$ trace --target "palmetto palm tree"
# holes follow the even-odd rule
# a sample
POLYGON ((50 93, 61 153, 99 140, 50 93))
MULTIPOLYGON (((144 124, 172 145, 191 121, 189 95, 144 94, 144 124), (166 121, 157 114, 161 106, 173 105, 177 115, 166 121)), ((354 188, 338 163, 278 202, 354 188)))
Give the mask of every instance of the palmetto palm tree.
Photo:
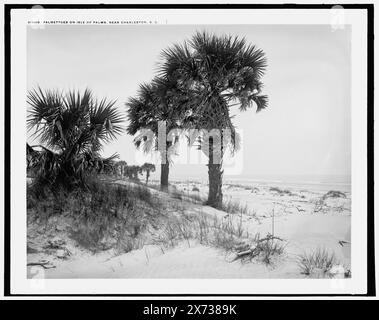
POLYGON ((264 52, 253 45, 247 43, 246 39, 232 36, 218 36, 203 32, 197 32, 191 39, 181 44, 177 44, 163 51, 163 59, 160 65, 160 75, 170 79, 177 79, 177 85, 180 90, 185 91, 191 98, 184 106, 191 115, 190 121, 184 119, 185 123, 190 126, 209 131, 213 129, 220 130, 221 139, 216 141, 221 141, 218 157, 221 161, 214 161, 216 148, 214 137, 201 141, 206 145, 205 152, 208 156, 209 191, 208 202, 211 206, 222 207, 222 159, 225 152, 225 148, 229 146, 233 152, 237 139, 236 131, 231 119, 230 108, 237 104, 241 112, 255 105, 257 112, 267 107, 268 100, 267 96, 261 94, 262 84, 261 80, 266 67, 266 60, 264 52), (222 129, 230 129, 230 139, 222 141, 222 129))
POLYGON ((148 163, 144 163, 141 167, 142 171, 145 171, 146 173, 146 184, 148 184, 148 181, 150 176, 150 172, 155 172, 156 169, 154 164, 148 163))
POLYGON ((33 136, 40 141, 42 151, 38 151, 38 160, 33 162, 39 178, 43 179, 43 183, 49 183, 54 186, 58 184, 67 187, 72 187, 85 184, 85 177, 92 169, 99 170, 103 165, 116 157, 101 159, 100 154, 103 144, 112 140, 123 131, 122 125, 123 118, 115 107, 115 101, 108 101, 104 99, 99 101, 94 98, 92 92, 87 89, 82 93, 75 91, 69 91, 66 95, 58 91, 48 90, 44 91, 40 88, 28 91, 27 101, 30 106, 27 122, 29 131, 33 131, 33 136))
POLYGON ((168 190, 169 165, 172 161, 172 157, 175 153, 175 146, 178 141, 178 135, 175 129, 180 129, 180 124, 181 114, 184 110, 183 106, 188 102, 188 96, 185 95, 178 89, 176 80, 172 78, 158 77, 148 84, 141 84, 136 97, 131 97, 126 104, 129 123, 127 128, 127 132, 132 135, 139 133, 135 138, 134 142, 137 148, 142 147, 147 154, 153 150, 159 151, 161 158, 161 190, 168 190), (166 124, 162 127, 169 139, 164 138, 164 146, 159 146, 159 129, 159 122, 166 124), (172 136, 169 136, 171 131, 172 136))
POLYGON ((139 181, 139 174, 142 174, 142 170, 143 171, 141 167, 137 165, 127 165, 124 170, 124 175, 130 179, 132 180, 139 181))
POLYGON ((38 152, 33 149, 27 142, 26 144, 26 152, 27 168, 28 172, 34 165, 34 160, 37 158, 38 152))
POLYGON ((127 166, 127 162, 123 160, 118 161, 115 165, 117 174, 118 176, 119 174, 122 178, 125 174, 125 171, 127 166))

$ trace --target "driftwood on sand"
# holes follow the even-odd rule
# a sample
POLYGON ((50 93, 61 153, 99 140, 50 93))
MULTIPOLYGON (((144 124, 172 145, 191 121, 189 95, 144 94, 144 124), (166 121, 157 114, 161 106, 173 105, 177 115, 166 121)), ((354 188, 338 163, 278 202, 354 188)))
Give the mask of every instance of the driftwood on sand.
POLYGON ((49 261, 43 260, 44 261, 34 262, 27 263, 27 266, 41 266, 45 269, 49 269, 57 267, 56 266, 51 264, 49 261))
POLYGON ((256 245, 254 247, 250 246, 247 247, 249 248, 242 251, 237 252, 235 257, 232 261, 243 258, 246 256, 251 256, 249 257, 253 258, 259 255, 262 249, 260 245, 262 242, 267 241, 274 241, 272 240, 284 241, 284 240, 278 237, 272 236, 273 235, 268 235, 267 237, 260 239, 256 240, 254 244, 256 245))

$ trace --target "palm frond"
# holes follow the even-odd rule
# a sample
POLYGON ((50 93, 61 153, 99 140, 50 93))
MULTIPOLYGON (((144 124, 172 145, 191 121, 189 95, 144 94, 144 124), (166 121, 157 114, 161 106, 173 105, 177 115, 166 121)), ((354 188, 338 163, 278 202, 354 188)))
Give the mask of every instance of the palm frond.
POLYGON ((107 101, 105 98, 99 101, 101 102, 96 101, 91 104, 91 108, 89 110, 89 120, 91 129, 94 131, 98 139, 102 141, 108 142, 116 138, 116 136, 122 133, 124 129, 121 123, 125 122, 123 117, 114 106, 117 101, 107 101))
POLYGON ((266 108, 267 108, 268 104, 268 96, 266 95, 255 95, 253 98, 254 102, 255 102, 257 107, 256 111, 258 112, 266 108))

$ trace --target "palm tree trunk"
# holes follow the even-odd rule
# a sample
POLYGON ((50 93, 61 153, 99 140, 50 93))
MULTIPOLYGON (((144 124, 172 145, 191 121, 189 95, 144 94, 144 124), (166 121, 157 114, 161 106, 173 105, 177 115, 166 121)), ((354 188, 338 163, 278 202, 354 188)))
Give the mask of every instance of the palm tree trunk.
POLYGON ((166 163, 162 163, 161 166, 161 190, 168 191, 168 185, 169 167, 169 163, 166 159, 166 163))
POLYGON ((150 172, 148 169, 146 172, 146 186, 148 183, 150 172))
POLYGON ((160 187, 162 191, 168 191, 168 187, 169 183, 168 184, 169 170, 169 159, 167 153, 167 151, 170 146, 170 142, 166 141, 166 152, 164 156, 165 158, 165 163, 161 163, 161 185, 160 187))
POLYGON ((222 206, 223 199, 222 188, 222 171, 221 164, 213 164, 209 163, 208 165, 209 185, 209 191, 207 204, 216 208, 221 208, 222 206))
POLYGON ((214 163, 213 150, 212 142, 210 142, 209 153, 208 173, 209 179, 209 188, 208 199, 207 204, 213 207, 217 208, 221 208, 223 200, 222 187, 222 176, 223 172, 221 163, 214 163))

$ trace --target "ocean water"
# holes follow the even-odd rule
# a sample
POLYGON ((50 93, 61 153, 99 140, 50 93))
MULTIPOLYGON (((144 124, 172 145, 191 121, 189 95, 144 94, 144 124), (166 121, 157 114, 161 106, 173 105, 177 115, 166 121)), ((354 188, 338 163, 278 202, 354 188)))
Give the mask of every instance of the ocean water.
POLYGON ((256 184, 289 188, 311 190, 320 190, 324 191, 335 190, 346 192, 350 192, 351 188, 351 181, 350 176, 324 175, 266 175, 256 176, 250 175, 252 176, 238 177, 225 177, 224 181, 233 183, 250 184, 256 184))
MULTIPOLYGON (((261 185, 265 185, 269 187, 275 187, 302 190, 301 189, 312 191, 311 190, 323 191, 336 190, 344 192, 351 192, 351 180, 350 176, 334 175, 245 175, 243 176, 224 176, 223 180, 223 184, 231 183, 234 184, 239 184, 248 186, 261 185)), ((191 181, 203 183, 207 183, 207 177, 192 176, 194 177, 187 176, 179 177, 172 177, 171 181, 182 182, 191 181)))

